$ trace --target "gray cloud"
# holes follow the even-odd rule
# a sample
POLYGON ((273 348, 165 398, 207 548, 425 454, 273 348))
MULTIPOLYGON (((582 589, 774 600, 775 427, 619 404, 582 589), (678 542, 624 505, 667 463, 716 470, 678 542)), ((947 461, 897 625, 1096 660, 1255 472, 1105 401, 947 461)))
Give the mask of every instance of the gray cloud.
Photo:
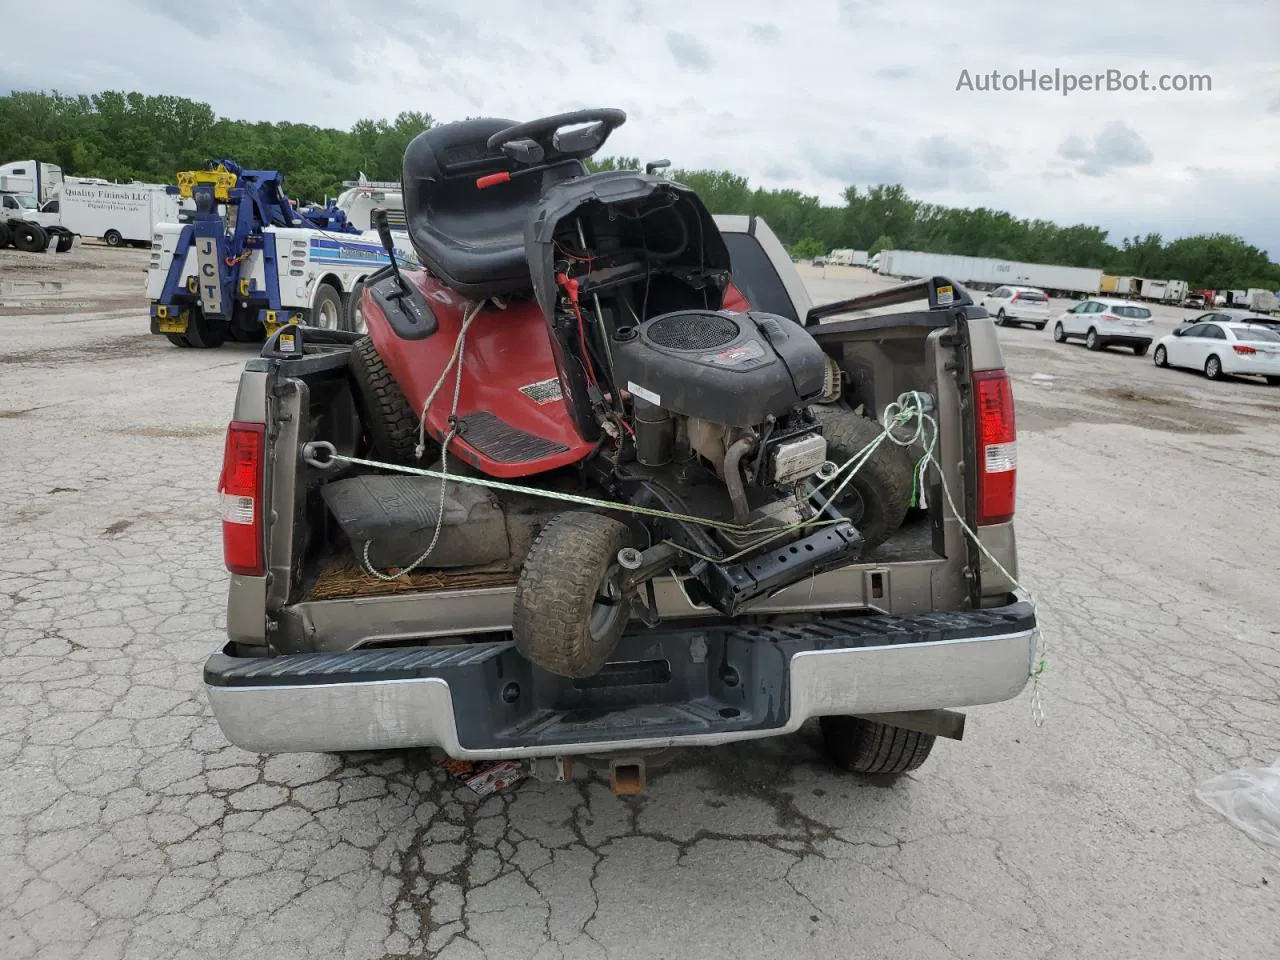
POLYGON ((874 72, 874 76, 879 79, 894 80, 900 80, 912 77, 916 75, 917 71, 910 67, 898 65, 878 69, 874 72))
POLYGON ((1091 177, 1100 177, 1115 169, 1146 165, 1154 159, 1153 153, 1139 134, 1122 121, 1110 121, 1090 144, 1078 135, 1072 135, 1063 140, 1058 149, 1059 156, 1074 162, 1076 171, 1091 177))
POLYGON ((856 26, 864 22, 869 15, 874 15, 877 4, 874 0, 838 0, 837 7, 838 21, 844 26, 856 26))
POLYGON ((588 58, 592 64, 599 66, 610 62, 616 54, 616 49, 604 37, 597 35, 590 35, 584 38, 588 58))
POLYGON ((977 159, 972 150, 958 141, 943 135, 932 135, 922 140, 918 151, 921 161, 926 167, 938 169, 955 168, 969 168, 977 165, 977 159))
POLYGON ((803 147, 803 156, 812 171, 822 177, 847 185, 869 186, 873 185, 903 183, 910 179, 907 165, 895 151, 885 149, 872 151, 837 150, 833 152, 829 147, 810 144, 803 147))
POLYGON ((677 65, 683 69, 702 72, 709 69, 712 63, 709 51, 703 43, 691 34, 669 31, 666 35, 666 44, 677 65))
POLYGON ((757 43, 769 45, 775 44, 782 39, 782 32, 776 24, 752 22, 746 25, 751 38, 757 43))

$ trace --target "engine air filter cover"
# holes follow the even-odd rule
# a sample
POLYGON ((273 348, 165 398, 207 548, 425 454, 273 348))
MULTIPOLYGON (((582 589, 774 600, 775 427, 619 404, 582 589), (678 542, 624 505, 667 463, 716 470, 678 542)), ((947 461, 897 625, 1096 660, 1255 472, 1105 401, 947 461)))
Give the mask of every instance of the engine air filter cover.
POLYGON ((724 314, 707 312, 694 315, 687 313, 676 313, 659 316, 646 326, 644 334, 654 345, 680 351, 700 351, 724 346, 734 341, 741 334, 741 326, 737 320, 724 314))
POLYGON ((826 369, 825 354, 809 334, 794 322, 771 314, 699 310, 687 310, 659 315, 638 325, 638 336, 626 341, 614 340, 612 348, 615 371, 620 385, 643 400, 676 413, 730 426, 751 427, 763 423, 770 415, 781 418, 822 392, 826 369))

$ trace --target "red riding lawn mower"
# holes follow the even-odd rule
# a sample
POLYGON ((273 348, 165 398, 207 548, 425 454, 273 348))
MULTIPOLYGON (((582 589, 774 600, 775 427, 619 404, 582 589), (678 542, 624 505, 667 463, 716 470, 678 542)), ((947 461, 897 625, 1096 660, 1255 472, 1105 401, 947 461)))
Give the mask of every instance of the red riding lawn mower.
MULTIPOLYGON (((712 217, 692 189, 646 171, 587 172, 584 163, 626 119, 622 110, 596 108, 524 123, 482 118, 435 127, 418 136, 405 151, 402 182, 407 226, 422 267, 391 266, 365 284, 362 309, 369 335, 353 347, 352 366, 371 446, 384 463, 431 467, 431 476, 373 475, 330 485, 325 494, 372 575, 388 579, 418 567, 494 563, 519 573, 511 626, 518 649, 537 665, 562 676, 585 677, 599 673, 632 618, 656 625, 653 578, 673 575, 690 598, 734 617, 752 600, 853 560, 903 521, 904 496, 856 484, 857 515, 842 513, 839 468, 853 459, 879 426, 838 404, 840 373, 811 335, 794 321, 754 310, 732 283, 729 253, 712 217), (406 507, 431 524, 398 523, 406 507)), ((886 442, 871 457, 903 459, 894 475, 911 477, 904 450, 886 442)), ((393 248, 383 215, 380 226, 388 252, 393 248)))

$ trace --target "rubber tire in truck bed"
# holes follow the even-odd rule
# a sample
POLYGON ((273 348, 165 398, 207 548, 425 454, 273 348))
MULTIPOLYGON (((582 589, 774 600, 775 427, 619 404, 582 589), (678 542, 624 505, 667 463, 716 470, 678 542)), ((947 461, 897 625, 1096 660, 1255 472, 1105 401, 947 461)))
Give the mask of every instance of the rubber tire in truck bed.
MULTIPOLYGON (((419 433, 419 421, 400 388, 367 336, 355 342, 350 354, 349 365, 356 387, 356 399, 376 455, 397 463, 412 464, 419 433)), ((435 448, 428 438, 428 449, 435 448)))
MULTIPOLYGON (((913 491, 913 464, 905 449, 885 439, 851 480, 836 505, 839 509, 852 489, 862 501, 863 513, 854 521, 865 542, 865 549, 869 550, 881 544, 898 530, 907 514, 913 491)), ((842 409, 819 408, 814 409, 828 444, 828 459, 841 466, 876 439, 882 431, 881 425, 876 421, 842 409)))

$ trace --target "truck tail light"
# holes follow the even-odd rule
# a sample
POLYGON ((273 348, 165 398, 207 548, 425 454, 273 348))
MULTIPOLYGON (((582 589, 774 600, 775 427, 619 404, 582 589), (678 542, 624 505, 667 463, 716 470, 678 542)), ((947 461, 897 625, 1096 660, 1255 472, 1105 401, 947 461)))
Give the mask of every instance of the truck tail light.
POLYGON ((1257 353, 1257 349, 1251 346, 1237 344, 1233 346, 1234 352, 1240 355, 1251 356, 1257 353))
POLYGON ((1015 512, 1017 457, 1014 403, 1011 383, 1005 370, 974 372, 979 466, 977 479, 978 525, 993 525, 1011 520, 1015 512))
POLYGON ((265 428, 264 424, 233 421, 228 426, 219 486, 225 566, 233 574, 260 576, 265 573, 263 534, 263 509, 265 428))

